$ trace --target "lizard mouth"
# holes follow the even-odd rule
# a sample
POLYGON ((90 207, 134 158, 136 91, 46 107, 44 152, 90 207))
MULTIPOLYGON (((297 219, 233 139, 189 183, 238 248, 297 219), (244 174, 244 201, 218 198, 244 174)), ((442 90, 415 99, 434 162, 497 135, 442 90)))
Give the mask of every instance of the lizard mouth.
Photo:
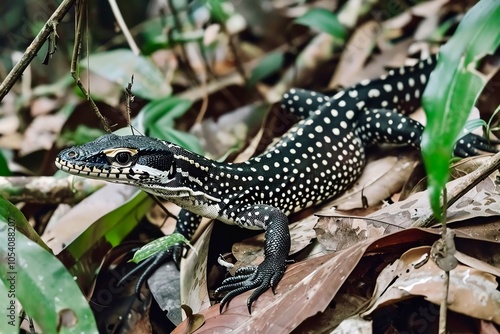
POLYGON ((130 179, 127 176, 130 172, 126 170, 131 168, 122 168, 111 166, 107 166, 88 162, 68 161, 57 157, 55 160, 55 164, 57 168, 63 171, 73 175, 78 175, 92 178, 97 179, 103 179, 112 182, 122 182, 126 180, 130 183, 130 179))

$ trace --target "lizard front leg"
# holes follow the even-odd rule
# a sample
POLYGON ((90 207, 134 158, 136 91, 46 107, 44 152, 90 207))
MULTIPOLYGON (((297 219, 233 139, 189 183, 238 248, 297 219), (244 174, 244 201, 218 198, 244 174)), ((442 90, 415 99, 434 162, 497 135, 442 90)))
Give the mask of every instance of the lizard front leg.
MULTIPOLYGON (((173 260, 177 267, 179 268, 181 259, 186 245, 176 244, 169 248, 153 255, 143 261, 123 277, 121 281, 123 281, 137 273, 140 273, 135 288, 136 295, 139 296, 142 285, 147 281, 156 270, 168 261, 173 260)), ((184 236, 187 240, 191 239, 199 225, 201 221, 201 216, 194 214, 189 211, 182 209, 179 213, 174 233, 179 233, 184 236)))
POLYGON ((240 226, 245 228, 256 227, 265 229, 264 261, 260 265, 240 268, 237 272, 235 276, 225 279, 222 284, 215 292, 217 294, 224 291, 229 291, 222 299, 220 305, 221 312, 226 304, 236 296, 244 292, 255 288, 256 289, 247 300, 247 306, 250 314, 252 304, 257 298, 269 288, 274 289, 283 276, 286 268, 286 262, 290 249, 291 242, 287 216, 280 210, 272 206, 261 204, 244 207, 239 209, 235 221, 240 226))

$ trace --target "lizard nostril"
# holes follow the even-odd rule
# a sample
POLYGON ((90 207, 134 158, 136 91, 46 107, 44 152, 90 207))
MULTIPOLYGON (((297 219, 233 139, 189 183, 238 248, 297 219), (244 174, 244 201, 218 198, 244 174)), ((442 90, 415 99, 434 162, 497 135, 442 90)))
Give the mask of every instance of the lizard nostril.
POLYGON ((78 157, 78 153, 74 151, 70 151, 69 150, 68 155, 70 158, 74 158, 78 157))

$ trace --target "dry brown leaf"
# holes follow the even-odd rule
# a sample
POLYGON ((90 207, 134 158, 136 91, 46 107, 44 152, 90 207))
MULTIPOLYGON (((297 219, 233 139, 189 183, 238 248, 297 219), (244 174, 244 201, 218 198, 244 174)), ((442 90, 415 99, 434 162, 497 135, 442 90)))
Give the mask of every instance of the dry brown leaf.
MULTIPOLYGON (((425 246, 411 249, 402 255, 400 259, 385 268, 378 277, 373 300, 361 316, 368 316, 376 309, 416 296, 423 296, 432 303, 439 305, 442 299, 443 279, 443 272, 430 258, 430 247, 425 246)), ((476 318, 493 321, 498 324, 500 323, 500 293, 497 289, 498 284, 494 275, 463 265, 459 265, 450 272, 450 278, 448 300, 448 309, 476 318)))
POLYGON ((391 46, 390 48, 379 45, 379 47, 383 53, 372 56, 372 60, 357 74, 357 80, 369 78, 376 78, 386 73, 388 68, 396 68, 405 65, 408 59, 408 49, 412 42, 412 40, 408 39, 396 44, 391 46))
POLYGON ((31 116, 36 117, 36 116, 45 115, 61 107, 62 101, 59 101, 53 98, 46 97, 44 96, 40 96, 31 101, 31 105, 30 110, 31 116))
POLYGON ((348 87, 360 81, 357 73, 361 70, 372 51, 374 46, 374 41, 376 37, 380 32, 380 24, 374 21, 370 21, 365 23, 355 30, 346 47, 342 54, 333 76, 327 88, 348 87))
MULTIPOLYGON (((500 197, 496 183, 496 179, 499 174, 497 171, 482 181, 456 202, 447 210, 447 218, 448 223, 460 221, 477 217, 488 217, 500 215, 500 197)), ((386 207, 373 214, 367 216, 367 218, 378 220, 402 227, 409 227, 421 217, 428 217, 431 213, 428 195, 426 191, 414 194, 405 200, 386 207)), ((451 189, 462 182, 462 177, 448 183, 446 188, 451 189)))
POLYGON ((306 319, 326 309, 359 261, 367 251, 380 253, 387 252, 403 251, 418 243, 432 244, 438 236, 430 231, 422 229, 409 229, 374 240, 372 239, 363 241, 345 250, 306 260, 289 266, 284 277, 276 288, 276 295, 273 295, 270 289, 258 298, 252 308, 252 315, 248 314, 246 300, 253 291, 246 292, 234 298, 221 315, 218 304, 200 312, 205 318, 205 324, 196 333, 207 333, 216 331, 222 333, 232 330, 238 333, 288 333, 299 325, 306 319))
POLYGON ((348 217, 320 217, 314 228, 319 242, 329 251, 338 251, 344 249, 362 241, 371 238, 381 237, 382 235, 387 234, 387 225, 383 223, 348 217))
POLYGON ((175 333, 189 334, 200 328, 203 324, 204 322, 204 318, 202 315, 198 314, 193 314, 192 310, 186 305, 182 305, 182 309, 185 311, 186 315, 187 321, 185 321, 180 325, 176 328, 175 333))
POLYGON ((476 258, 470 256, 461 252, 457 251, 455 254, 456 259, 463 264, 470 267, 481 271, 487 273, 489 273, 498 277, 500 277, 500 269, 487 263, 476 258))
POLYGON ((25 131, 25 136, 19 154, 23 156, 39 150, 47 150, 51 149, 56 138, 65 121, 65 117, 62 115, 43 115, 35 118, 25 131))
POLYGON ((338 293, 330 305, 324 312, 321 312, 307 319, 293 331, 296 333, 307 334, 326 333, 331 329, 335 328, 345 319, 350 317, 366 303, 367 299, 364 297, 350 294, 338 293))
MULTIPOLYGON (((482 154, 482 155, 471 157, 465 158, 453 164, 450 168, 450 181, 464 176, 474 171, 481 166, 488 162, 492 156, 492 154, 482 154)), ((401 201, 407 198, 413 193, 414 193, 426 190, 427 178, 422 169, 417 169, 411 174, 406 183, 401 193, 401 201)))
POLYGON ((332 334, 357 333, 355 334, 369 334, 373 333, 373 321, 363 319, 358 316, 354 316, 344 320, 339 326, 332 331, 332 334))
POLYGON ((213 224, 209 224, 198 240, 194 245, 196 252, 192 250, 189 251, 187 258, 181 261, 181 304, 187 305, 196 313, 203 309, 207 309, 210 305, 207 283, 207 264, 208 246, 212 232, 213 224))

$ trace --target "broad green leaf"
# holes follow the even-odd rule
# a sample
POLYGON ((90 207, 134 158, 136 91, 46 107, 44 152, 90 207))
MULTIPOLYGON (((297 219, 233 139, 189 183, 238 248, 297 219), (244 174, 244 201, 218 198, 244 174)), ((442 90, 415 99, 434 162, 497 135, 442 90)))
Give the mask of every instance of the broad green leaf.
POLYGON ((487 124, 484 120, 480 119, 474 119, 467 121, 463 129, 459 134, 456 140, 454 141, 457 141, 464 136, 472 132, 476 129, 481 127, 485 127, 488 125, 487 124))
POLYGON ((133 74, 134 80, 132 90, 133 94, 143 98, 152 100, 171 95, 171 88, 170 83, 165 80, 165 75, 147 58, 141 55, 137 56, 131 51, 127 49, 119 49, 90 55, 87 59, 82 60, 80 64, 83 68, 89 66, 89 70, 125 88, 130 81, 133 74))
POLYGON ((284 61, 284 52, 272 52, 263 57, 255 68, 252 70, 250 80, 249 78, 248 85, 253 86, 258 82, 277 72, 282 68, 284 61))
MULTIPOLYGON (((16 311, 16 307, 11 304, 16 300, 9 296, 10 292, 4 284, 2 279, 0 279, 0 296, 3 296, 0 299, 0 308, 3 312, 1 313, 4 318, 0 322, 0 333, 9 334, 19 334, 19 318, 16 311)), ((0 262, 0 266, 2 265, 0 262)))
MULTIPOLYGON (((123 196, 123 204, 99 218, 64 249, 58 256, 74 275, 78 278, 78 282, 85 288, 88 283, 92 281, 100 264, 95 261, 95 253, 104 254, 112 248, 120 244, 123 240, 137 225, 144 216, 151 208, 154 202, 151 196, 141 191, 135 191, 132 187, 133 195, 128 199, 129 193, 121 192, 116 193, 117 199, 112 199, 104 197, 107 201, 120 201, 123 196)), ((102 192, 108 189, 102 189, 91 196, 102 196, 102 192)), ((78 205, 84 205, 83 202, 78 205)))
POLYGON ((0 151, 0 176, 9 176, 12 174, 8 167, 7 159, 6 158, 4 154, 4 152, 0 151))
POLYGON ((133 257, 130 261, 136 263, 138 263, 151 256, 161 251, 166 250, 176 244, 183 243, 188 245, 192 248, 191 244, 189 242, 182 234, 178 233, 173 233, 173 234, 162 237, 154 240, 150 242, 136 251, 133 257))
POLYGON ((346 35, 346 30, 343 26, 338 19, 337 15, 325 9, 319 8, 313 8, 300 17, 293 21, 297 24, 303 25, 316 30, 327 33, 338 39, 345 39, 346 35))
MULTIPOLYGON (((96 323, 87 301, 73 278, 59 261, 48 251, 19 232, 19 227, 26 230, 27 221, 15 206, 4 199, 0 197, 0 278, 10 295, 7 299, 12 300, 17 299, 21 304, 23 309, 32 317, 45 333, 98 333, 96 323)), ((5 302, 4 295, 2 295, 2 306, 5 302)), ((6 321, 5 317, 2 322, 6 321)))
POLYGON ((500 34, 497 26, 500 21, 500 2, 496 0, 483 0, 478 3, 465 15, 452 38, 441 49, 438 63, 431 76, 423 96, 423 104, 427 117, 427 125, 422 137, 422 153, 428 175, 428 184, 433 212, 437 218, 441 219, 441 194, 449 177, 449 162, 456 139, 462 128, 480 93, 486 84, 486 79, 476 69, 478 61, 487 54, 493 54, 500 44, 500 34))
POLYGON ((192 105, 192 101, 182 99, 175 97, 168 97, 156 100, 149 103, 141 110, 139 118, 142 118, 144 127, 146 131, 146 135, 168 141, 179 145, 198 154, 203 154, 203 150, 196 137, 188 133, 175 130, 174 127, 176 119, 184 115, 192 105))

